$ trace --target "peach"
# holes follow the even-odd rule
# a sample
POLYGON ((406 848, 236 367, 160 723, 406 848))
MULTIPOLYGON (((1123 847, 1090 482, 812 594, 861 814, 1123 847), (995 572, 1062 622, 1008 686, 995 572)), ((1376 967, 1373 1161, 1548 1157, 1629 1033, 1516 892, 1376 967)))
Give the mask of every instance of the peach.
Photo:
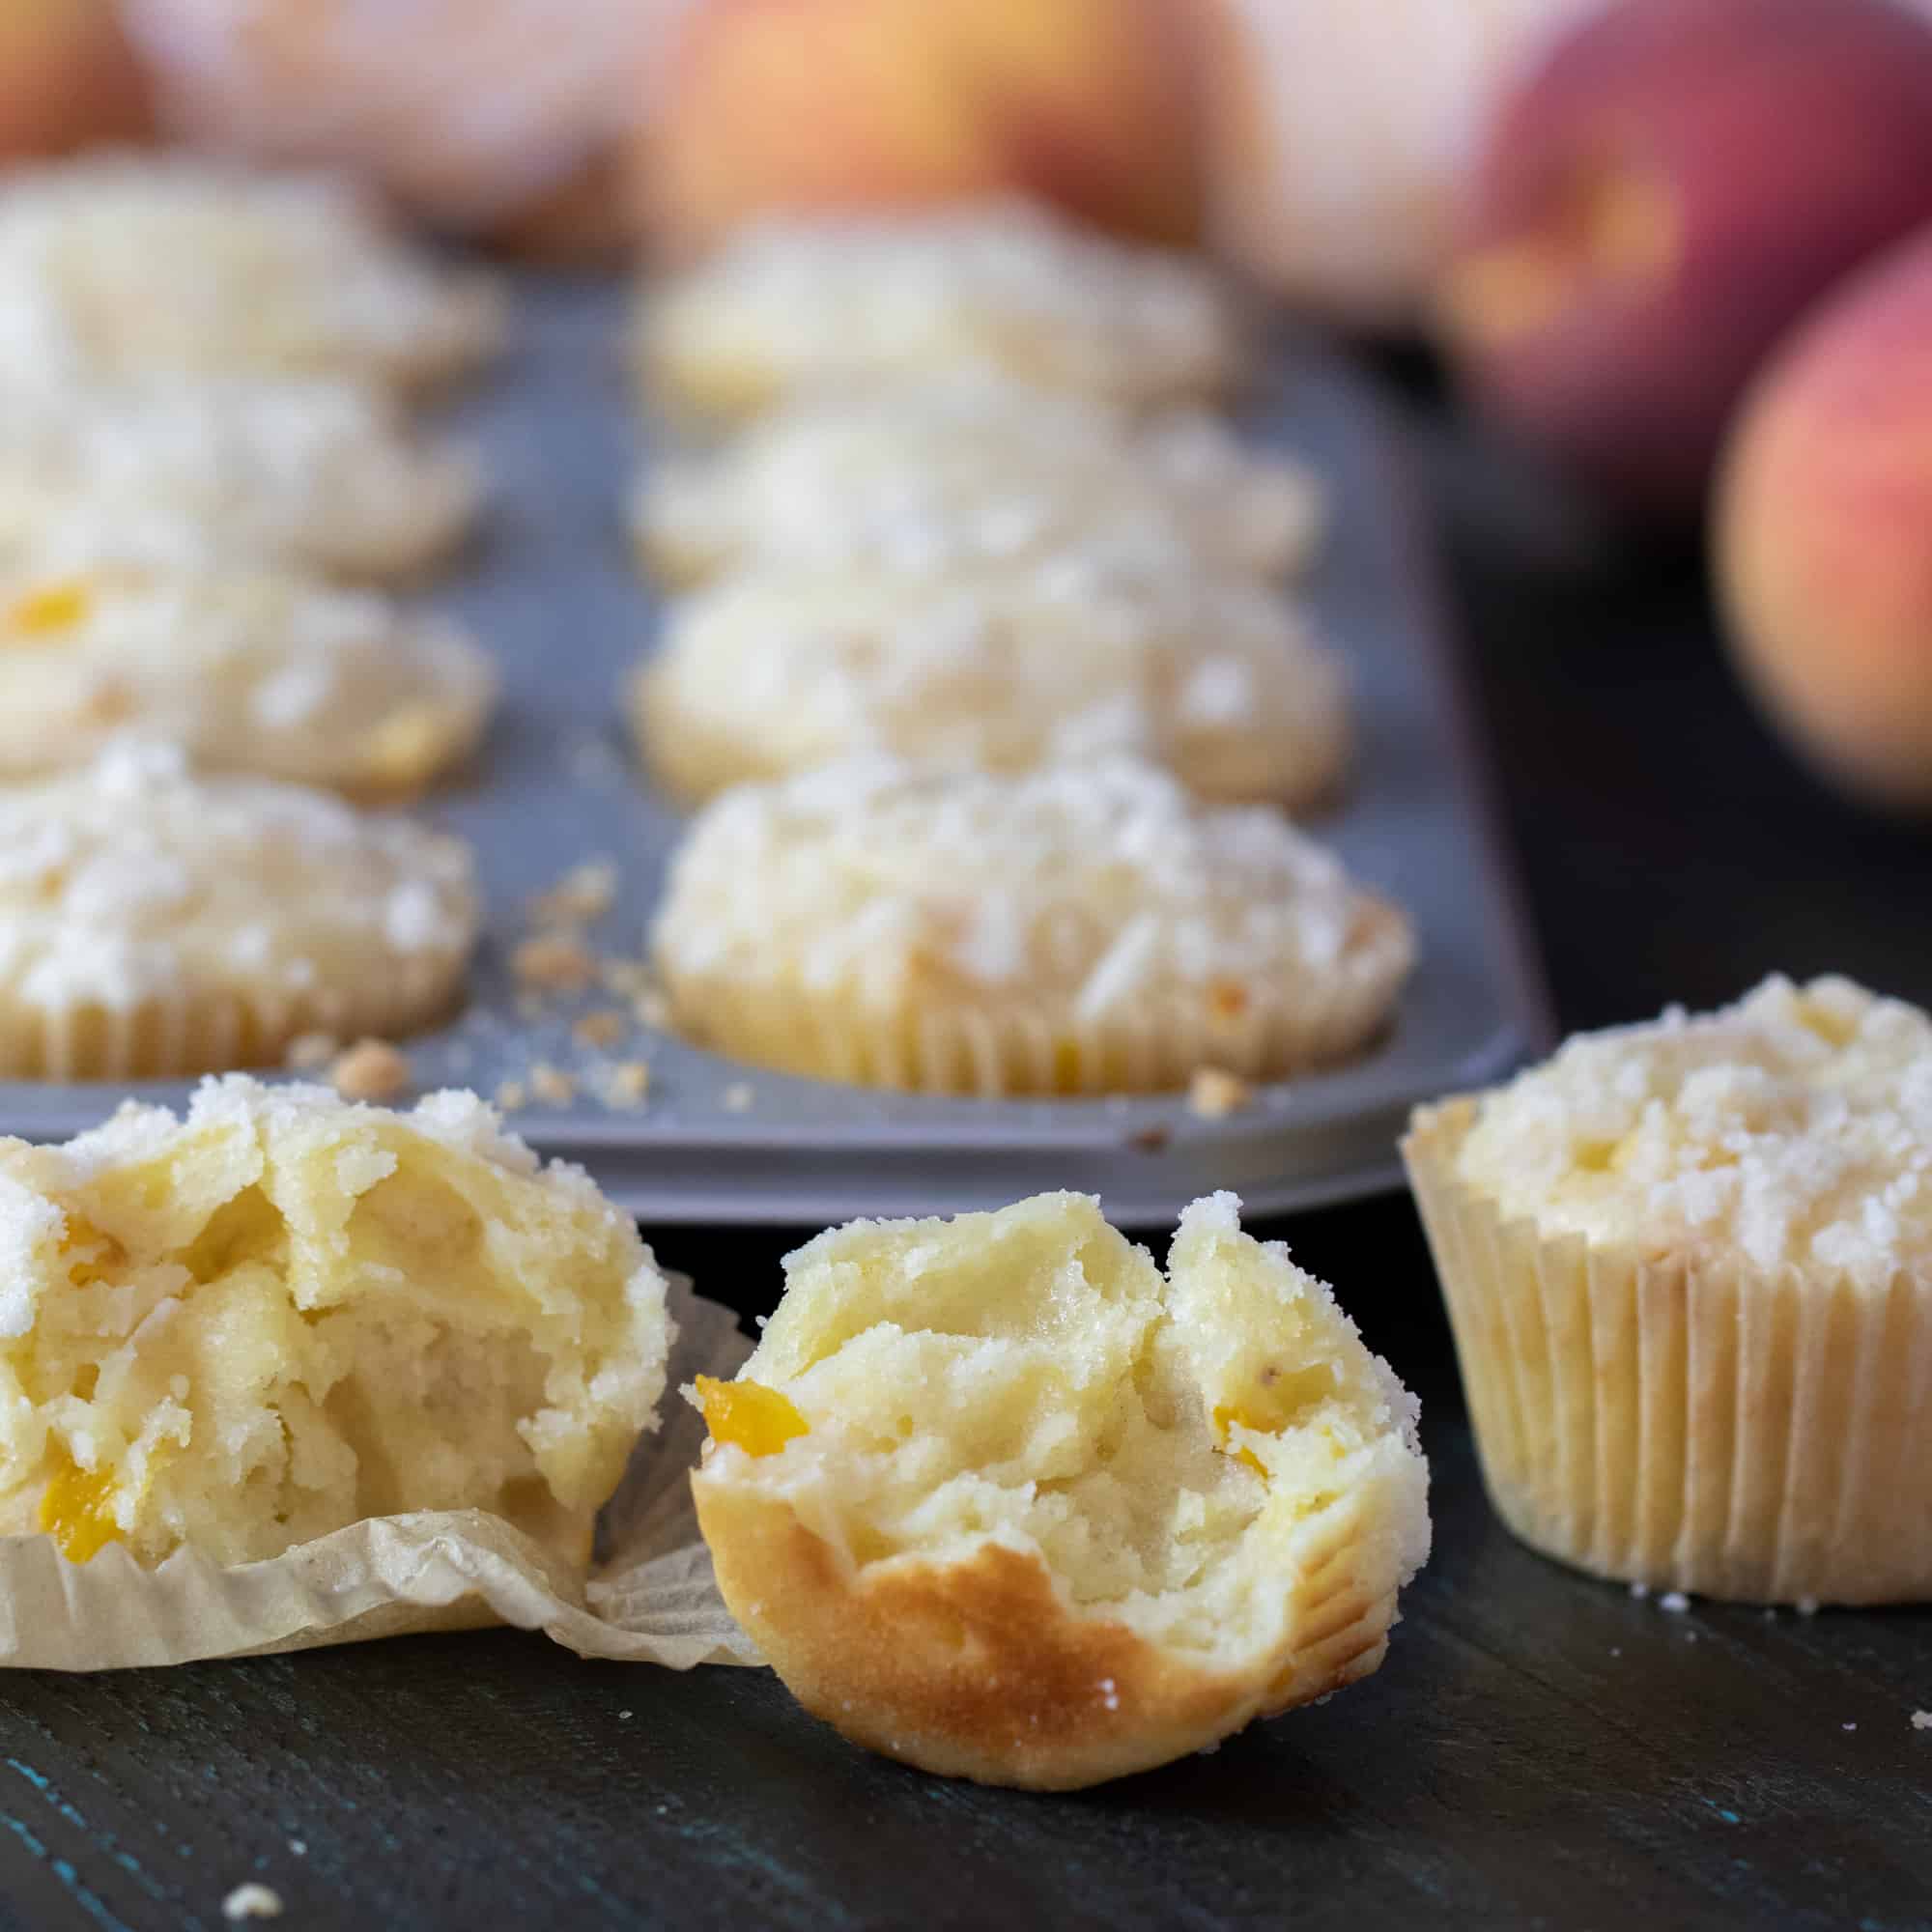
POLYGON ((1932 228, 1856 274, 1781 348, 1751 390, 1724 453, 1715 512, 1716 561, 1735 657, 1765 706, 1804 753, 1848 787, 1877 801, 1922 810, 1932 809, 1932 228))
POLYGON ((1751 372, 1780 332, 1822 292, 1859 261, 1932 216, 1932 24, 1887 0, 1617 0, 1561 36, 1496 117, 1472 182, 1460 242, 1434 299, 1442 332, 1473 393, 1503 424, 1635 505, 1666 516, 1695 510, 1727 418, 1751 372))
POLYGON ((97 142, 135 139, 147 133, 151 126, 144 78, 122 31, 116 0, 13 0, 0 9, 0 156, 8 158, 58 155, 97 142))
POLYGON ((1197 214, 1190 88, 1170 0, 712 0, 688 11, 658 67, 634 151, 636 187, 647 231, 671 253, 709 245, 733 225, 767 211, 927 203, 1009 190, 1035 194, 1096 223, 1161 240, 1185 239, 1197 214))

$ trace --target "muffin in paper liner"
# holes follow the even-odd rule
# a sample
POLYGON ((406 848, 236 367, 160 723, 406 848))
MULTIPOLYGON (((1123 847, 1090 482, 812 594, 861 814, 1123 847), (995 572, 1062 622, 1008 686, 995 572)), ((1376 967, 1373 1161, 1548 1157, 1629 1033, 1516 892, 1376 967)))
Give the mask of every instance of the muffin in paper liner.
POLYGON ((1008 573, 755 567, 674 601, 658 643, 631 680, 627 702, 634 735, 656 782, 680 799, 703 800, 733 783, 780 778, 867 753, 889 753, 922 768, 1016 773, 1112 755, 1136 756, 1172 773, 1201 799, 1271 802, 1293 813, 1317 809, 1342 790, 1353 749, 1347 666, 1300 611, 1261 586, 1186 570, 1117 577, 1075 555, 1008 573))
POLYGON ((218 373, 355 377, 418 392, 474 371, 500 351, 510 332, 507 293, 489 271, 443 267, 398 236, 364 191, 346 178, 322 172, 265 174, 212 156, 102 152, 16 172, 0 194, 0 370, 28 382, 218 373))
POLYGON ((0 1076, 63 1080, 163 1077, 275 1063, 301 1033, 401 1037, 440 1021, 458 1000, 479 916, 470 853, 461 841, 400 818, 360 812, 337 798, 292 785, 194 774, 179 748, 149 740, 115 742, 91 766, 0 795, 0 1076))
POLYGON ((1200 572, 1271 583, 1301 574, 1320 551, 1327 519, 1322 483, 1295 455, 1249 446, 1223 418, 1206 410, 1177 407, 1146 417, 1093 397, 980 374, 816 388, 718 447, 678 452, 647 464, 631 495, 626 517, 640 565, 660 583, 684 588, 750 568, 888 574, 898 579, 1056 567, 1074 596, 1104 592, 1111 580, 1175 581, 1200 572))
MULTIPOLYGON (((585 1657, 658 1663, 682 1670, 704 1662, 755 1664, 760 1657, 723 1605, 696 1524, 687 1475, 705 1434, 699 1419, 676 1403, 667 1405, 661 1430, 635 1450, 619 1490, 599 1517, 599 1561, 589 1576, 498 1517, 480 1511, 418 1512, 365 1520, 257 1562, 223 1567, 188 1548, 147 1569, 114 1544, 84 1564, 69 1561, 46 1533, 0 1537, 0 1666, 86 1671, 285 1652, 421 1632, 468 1630, 501 1624, 535 1630, 585 1657)), ((733 1374, 751 1349, 730 1311, 694 1295, 687 1280, 669 1275, 668 1308, 677 1329, 668 1368, 672 1378, 733 1374)))
POLYGON ((1215 808, 1194 801, 1171 776, 1127 759, 1053 768, 1019 776, 924 771, 874 757, 724 792, 697 817, 676 860, 652 932, 653 954, 679 1030, 710 1049, 791 1073, 934 1094, 1078 1095, 1181 1089, 1204 1066, 1260 1081, 1333 1065, 1365 1048, 1385 1023, 1414 954, 1408 921, 1269 807, 1215 808))
MULTIPOLYGON (((955 988, 907 986, 893 1000, 873 1000, 861 977, 821 989, 791 980, 754 989, 735 979, 664 971, 678 1027, 695 1042, 777 1070, 867 1086, 938 1094, 1084 1096, 1179 1090, 1204 1066, 1252 1081, 1279 1080, 1344 1063, 1377 1037, 1387 1021, 1391 992, 1385 958, 1378 956, 1331 985, 1280 992, 1260 984, 1244 989, 1238 1004, 1188 992, 1147 1003, 1134 1010, 1084 1019, 1070 1001, 972 997, 955 988)), ((1386 908, 1392 940, 1401 916, 1386 908)))
POLYGON ((287 991, 199 986, 150 995, 126 1005, 85 998, 41 1008, 0 991, 0 1072, 4 1077, 61 1082, 177 1078, 213 1070, 274 1065, 303 1035, 326 1035, 338 1040, 405 1038, 435 1027, 460 1005, 467 950, 456 956, 402 963, 387 984, 287 991))
POLYGON ((639 386, 677 419, 739 424, 804 390, 826 384, 989 372, 1141 408, 1221 396, 1236 384, 1248 360, 1246 320, 1229 287, 1194 257, 1115 241, 1020 198, 960 202, 940 210, 775 215, 747 225, 696 266, 645 287, 633 330, 631 357, 639 386))
POLYGON ((203 771, 241 773, 335 790, 366 803, 405 803, 475 751, 487 725, 500 681, 487 653, 460 624, 416 612, 380 592, 341 589, 281 570, 192 567, 158 577, 119 568, 0 579, 0 779, 39 777, 87 764, 131 733, 174 745, 203 771))
POLYGON ((1883 1283, 1861 1283, 1816 1265, 1760 1271, 1741 1256, 1645 1256, 1634 1243, 1541 1234, 1529 1218, 1509 1219, 1455 1171, 1458 1151, 1477 1115, 1472 1096, 1419 1110, 1402 1148, 1449 1310, 1485 1480, 1499 1515, 1532 1548, 1602 1577, 1719 1598, 1782 1603, 1881 1604, 1932 1596, 1932 1283, 1901 1267, 1883 1283))
POLYGON ((0 556, 10 571, 97 571, 113 568, 160 573, 247 565, 311 572, 348 582, 417 582, 456 552, 477 523, 487 496, 480 462, 469 449, 415 431, 401 401, 380 385, 345 378, 293 378, 225 372, 110 380, 65 377, 51 382, 0 373, 0 556))

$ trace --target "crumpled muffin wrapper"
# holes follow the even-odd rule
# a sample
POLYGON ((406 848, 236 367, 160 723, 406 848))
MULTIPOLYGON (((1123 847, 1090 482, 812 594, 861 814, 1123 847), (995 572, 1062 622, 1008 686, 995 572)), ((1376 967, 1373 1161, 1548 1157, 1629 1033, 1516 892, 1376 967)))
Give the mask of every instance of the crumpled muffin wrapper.
POLYGON ((185 1548, 151 1570, 112 1544, 85 1565, 67 1561, 47 1535, 0 1537, 0 1666, 86 1671, 285 1652, 412 1633, 508 1625, 541 1631, 582 1657, 689 1668, 701 1663, 757 1664, 763 1660, 723 1605, 698 1530, 688 1479, 705 1435, 703 1422, 675 1392, 699 1373, 731 1377, 752 1350, 733 1315, 672 1277, 669 1305, 676 1327, 659 1430, 639 1442, 618 1491, 599 1519, 597 1559, 588 1578, 498 1518, 482 1511, 421 1512, 366 1520, 256 1563, 222 1569, 185 1548))

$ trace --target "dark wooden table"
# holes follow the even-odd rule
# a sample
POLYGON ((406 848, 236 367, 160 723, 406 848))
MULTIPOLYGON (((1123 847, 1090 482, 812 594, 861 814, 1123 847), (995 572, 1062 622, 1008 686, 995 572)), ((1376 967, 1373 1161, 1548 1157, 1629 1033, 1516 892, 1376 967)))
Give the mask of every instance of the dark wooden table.
MULTIPOLYGON (((1699 1605, 1684 1615, 1566 1573, 1513 1544, 1483 1502, 1429 1266, 1408 1202, 1391 1197, 1281 1228, 1425 1399, 1437 1554, 1410 1594, 1384 1670, 1359 1689, 1171 1768, 1086 1795, 1040 1799, 942 1782, 861 1754, 803 1715, 764 1673, 669 1673, 581 1662, 535 1634, 488 1634, 91 1679, 17 1673, 0 1680, 0 1927, 220 1925, 222 1897, 252 1878, 282 1894, 288 1925, 345 1928, 673 1924, 750 1932, 780 1926, 1450 1926, 1898 1928, 1932 1925, 1932 1734, 1910 1719, 1932 1703, 1932 1614, 1780 1614, 1699 1605)), ((1722 670, 1694 559, 1604 547, 1521 472, 1460 436, 1411 379, 1409 401, 1447 518, 1468 639, 1564 1025, 1586 1026, 1730 998, 1767 971, 1845 970, 1918 1000, 1932 999, 1926 884, 1932 836, 1872 823, 1817 791, 1758 731, 1722 670)), ((769 1306, 786 1236, 674 1234, 660 1253, 748 1312, 769 1306)))

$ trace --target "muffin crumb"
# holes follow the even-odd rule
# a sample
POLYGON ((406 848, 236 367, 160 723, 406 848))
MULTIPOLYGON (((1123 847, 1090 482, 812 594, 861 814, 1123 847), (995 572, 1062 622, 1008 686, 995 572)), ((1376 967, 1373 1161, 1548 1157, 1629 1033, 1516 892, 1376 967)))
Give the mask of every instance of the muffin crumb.
POLYGON ((282 1898, 273 1889, 258 1882, 248 1882, 234 1888, 222 1901, 222 1916, 233 1923, 250 1919, 279 1918, 284 1910, 282 1898))
POLYGON ((522 942, 512 954, 512 970, 518 980, 527 986, 549 992, 573 993, 583 991, 596 981, 598 964, 593 954, 576 938, 565 934, 543 933, 522 942))
POLYGON ((547 1063, 538 1063, 530 1069, 529 1088, 536 1099, 547 1105, 565 1106, 577 1096, 577 1082, 570 1074, 547 1063))
POLYGON ((751 1110, 754 1100, 753 1089, 747 1083, 734 1083, 724 1090, 721 1097, 723 1106, 726 1112, 743 1113, 751 1110))
POLYGON ((573 867, 551 890, 535 898, 530 907, 531 923, 547 928, 578 926, 593 922, 608 913, 614 901, 617 882, 617 867, 609 859, 596 859, 573 867))
POLYGON ((527 1091, 524 1083, 512 1080, 505 1080, 498 1085, 494 1095, 494 1103, 500 1112, 508 1114, 522 1109, 527 1102, 527 1091))
POLYGON ((613 1047, 621 1041, 628 1031, 628 1023, 624 1014, 616 1009, 605 1009, 584 1014, 572 1026, 573 1037, 585 1046, 602 1049, 613 1047))
POLYGON ((412 1076, 410 1059, 390 1042, 366 1037, 339 1055, 328 1067, 328 1082, 346 1100, 380 1101, 394 1097, 409 1089, 412 1076))
POLYGON ((1188 1110, 1199 1118, 1209 1120, 1225 1119, 1248 1106, 1253 1098, 1253 1089, 1244 1081, 1224 1069, 1204 1065, 1196 1070, 1189 1085, 1187 1102, 1188 1110))
POLYGON ((1915 1710, 1911 1716, 1911 1723, 1914 1731, 1932 1730, 1932 1711, 1922 1710, 1915 1710))
POLYGON ((604 1070, 601 1083, 601 1095, 607 1107, 614 1109, 633 1108, 642 1104, 649 1092, 650 1066, 642 1061, 633 1060, 613 1064, 604 1070))

